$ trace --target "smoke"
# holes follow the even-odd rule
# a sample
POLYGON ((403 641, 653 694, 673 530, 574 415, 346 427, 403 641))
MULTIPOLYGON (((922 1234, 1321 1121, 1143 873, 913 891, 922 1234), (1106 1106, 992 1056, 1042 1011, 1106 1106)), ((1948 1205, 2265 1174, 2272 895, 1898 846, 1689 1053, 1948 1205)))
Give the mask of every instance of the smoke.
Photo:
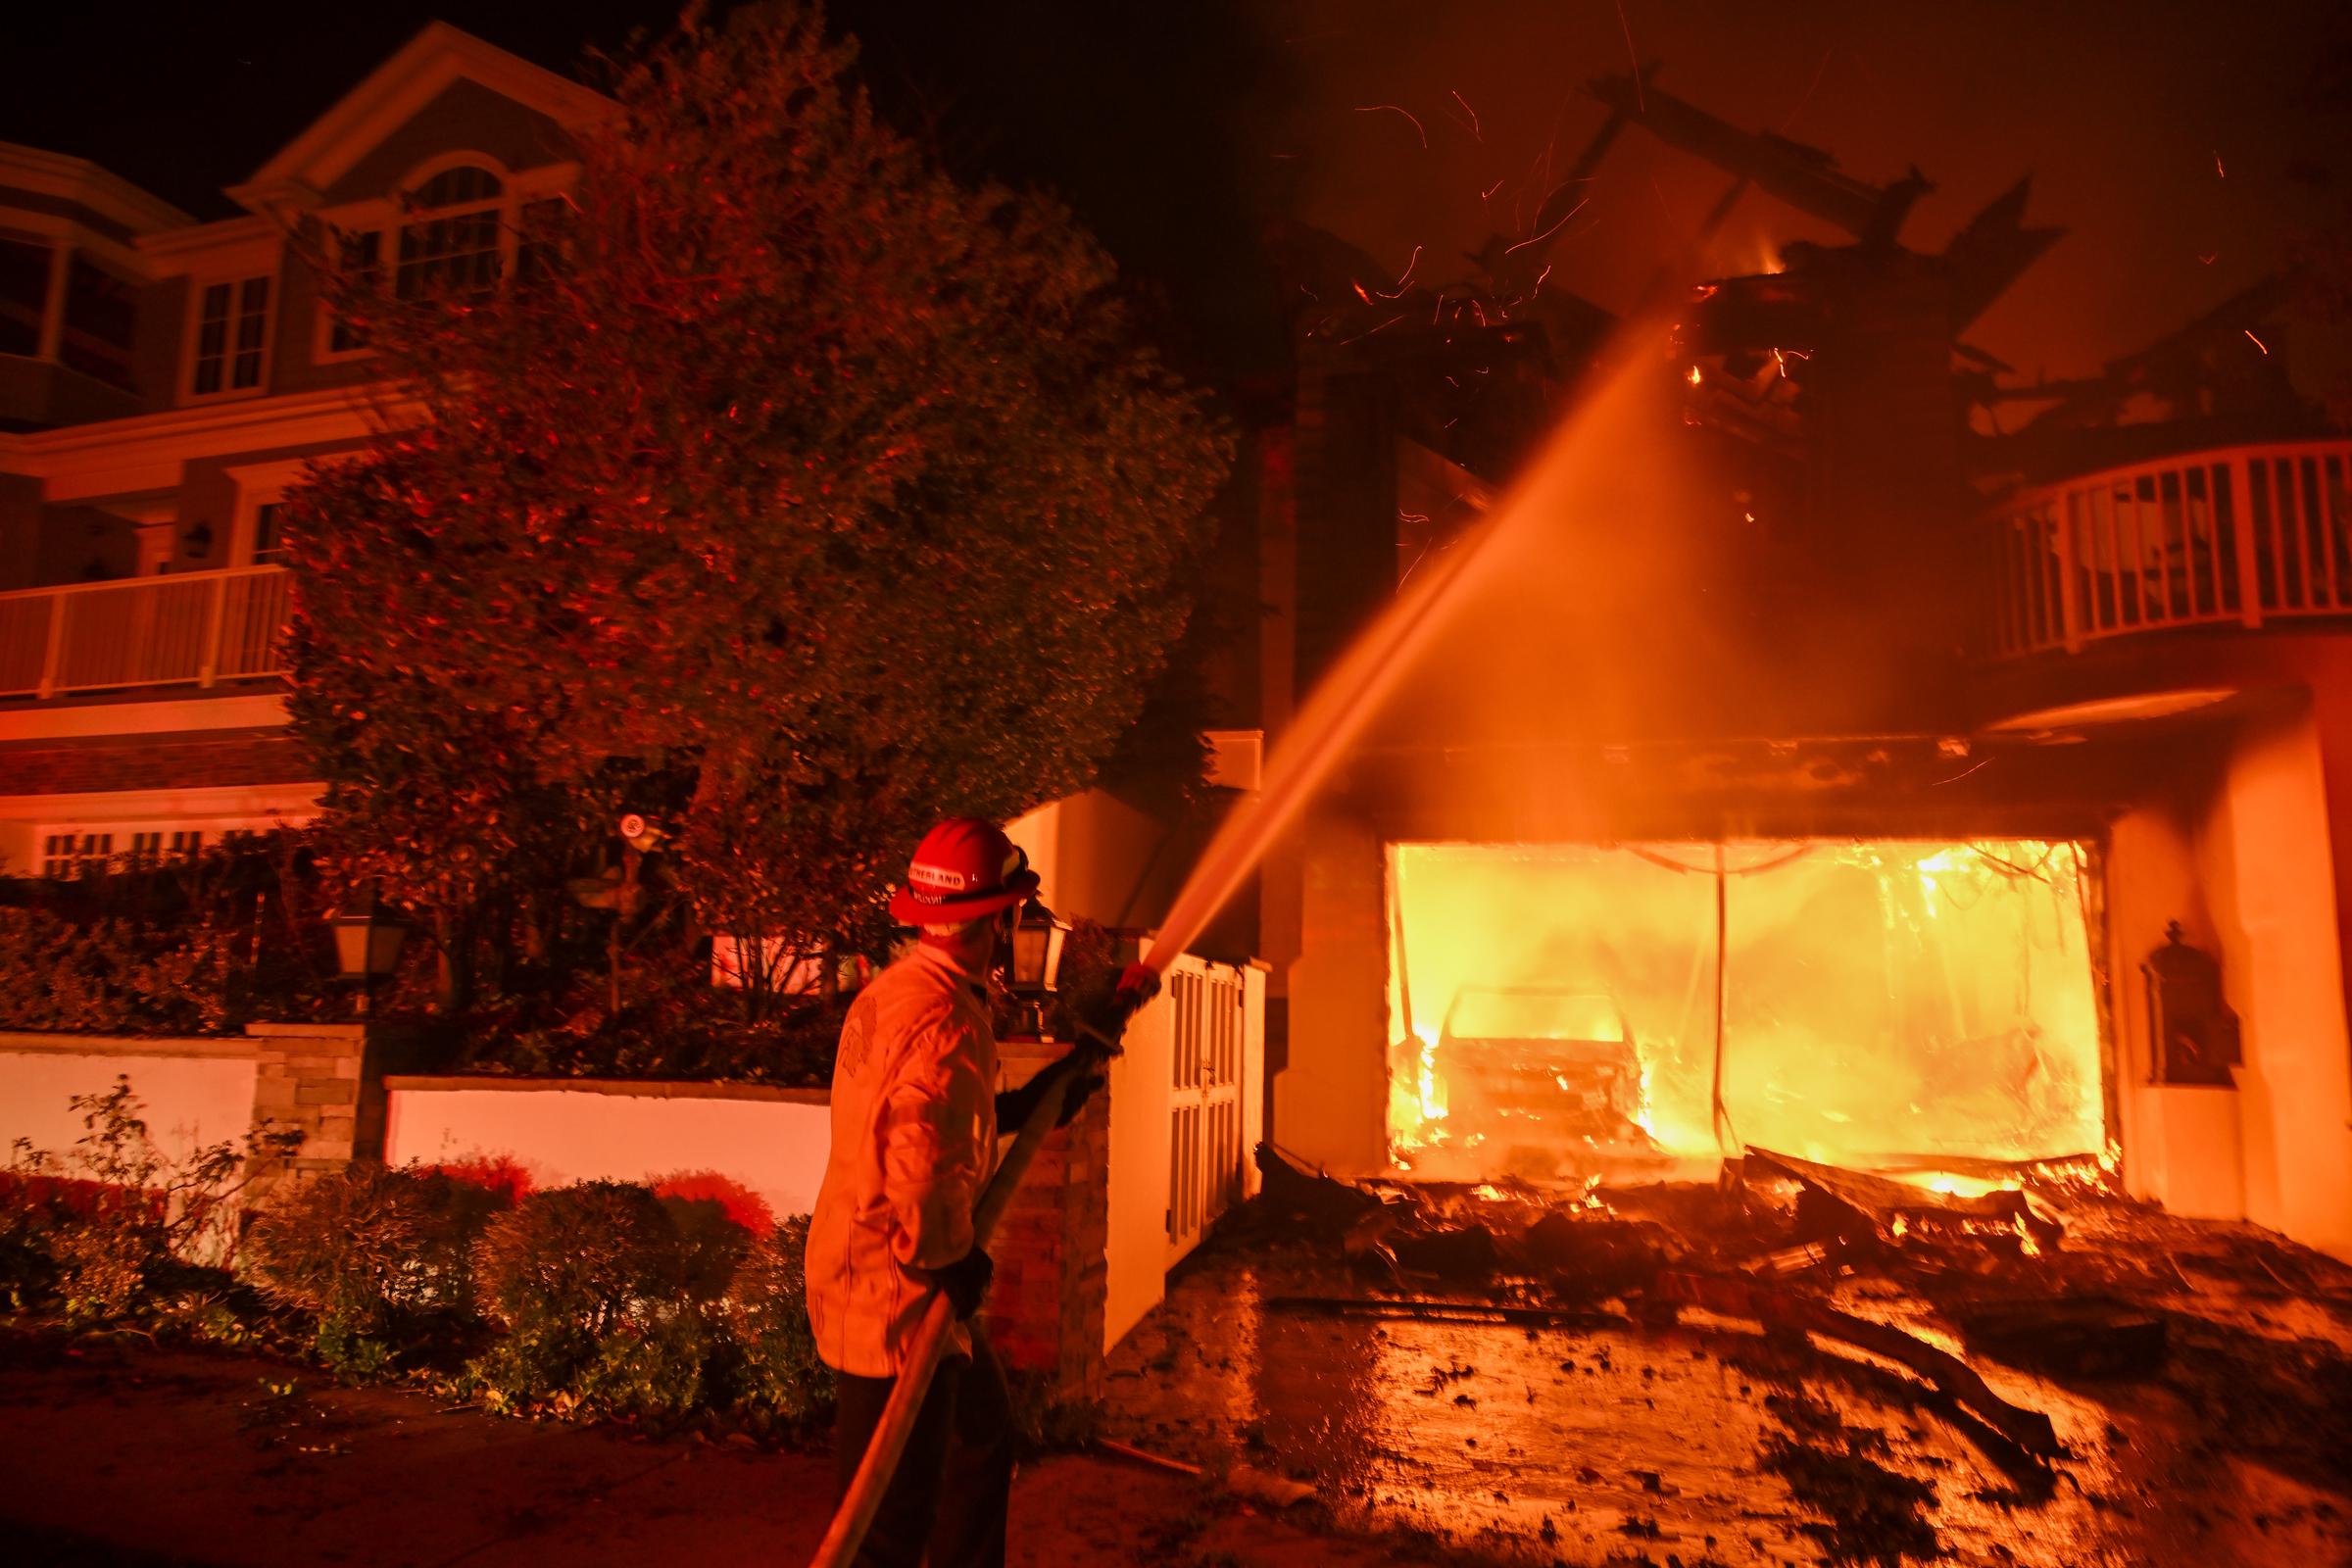
MULTIPOLYGON (((1768 131, 1827 150, 1847 174, 1884 186, 1917 164, 1935 183, 1901 235, 1912 248, 1936 253, 1972 215, 2026 173, 2036 180, 2029 220, 2064 224, 2071 232, 1972 333, 1976 342, 2024 370, 2080 375, 2183 322, 2276 269, 2309 209, 2315 172, 2346 173, 2352 13, 2342 9, 2089 5, 1890 6, 1871 0, 1762 7, 1634 0, 1290 1, 1253 8, 1269 50, 1285 62, 1286 91, 1262 150, 1265 186, 1278 209, 1363 248, 1396 278, 1418 246, 1426 281, 1443 282, 1491 234, 1520 235, 1549 187, 1597 130, 1604 112, 1581 90, 1593 75, 1656 66, 1643 77, 1744 129, 1768 131)), ((1555 282, 1621 312, 1678 259, 1730 181, 1720 172, 1629 129, 1596 168, 1586 208, 1558 240, 1555 282)), ((1757 271, 1787 240, 1843 238, 1751 191, 1696 258, 1701 275, 1757 271)))

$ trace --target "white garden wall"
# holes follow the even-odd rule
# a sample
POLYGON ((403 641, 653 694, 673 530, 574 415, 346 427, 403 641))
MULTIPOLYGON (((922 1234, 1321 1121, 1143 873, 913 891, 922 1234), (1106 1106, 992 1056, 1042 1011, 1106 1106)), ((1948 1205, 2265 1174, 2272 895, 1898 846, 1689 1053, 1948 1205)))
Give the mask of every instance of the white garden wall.
POLYGON ((22 1137, 34 1147, 66 1157, 88 1130, 70 1103, 74 1097, 107 1093, 121 1076, 128 1076, 156 1149, 168 1157, 180 1158, 199 1147, 224 1142, 240 1145, 254 1120, 257 1052, 252 1042, 241 1039, 187 1039, 0 1033, 0 1152, 22 1137))
POLYGON ((478 1157, 514 1159, 540 1189, 590 1179, 647 1181, 684 1172, 715 1172, 759 1195, 778 1218, 811 1211, 829 1148, 829 1112, 826 1092, 754 1085, 564 1079, 392 1076, 387 1079, 386 1162, 451 1163, 478 1157))

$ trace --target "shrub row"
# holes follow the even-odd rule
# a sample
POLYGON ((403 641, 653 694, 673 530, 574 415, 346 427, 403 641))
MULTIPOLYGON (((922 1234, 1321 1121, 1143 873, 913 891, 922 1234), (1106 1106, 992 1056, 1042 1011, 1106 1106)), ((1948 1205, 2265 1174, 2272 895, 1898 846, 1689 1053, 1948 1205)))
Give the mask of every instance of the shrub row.
POLYGON ((715 1173, 681 1174, 653 1185, 593 1181, 535 1194, 512 1160, 477 1160, 447 1167, 363 1165, 274 1191, 239 1238, 233 1201, 263 1154, 287 1152, 282 1142, 256 1137, 169 1158, 158 1152, 126 1078, 110 1091, 72 1100, 88 1133, 61 1156, 19 1142, 0 1175, 0 1307, 85 1328, 111 1324, 178 1329, 231 1344, 295 1341, 335 1374, 363 1380, 411 1373, 499 1409, 629 1417, 659 1423, 723 1412, 760 1431, 806 1427, 830 1409, 832 1377, 815 1355, 804 1290, 805 1216, 777 1223, 758 1197, 715 1173))
POLYGON ((250 1229, 243 1266, 267 1297, 303 1314, 319 1359, 344 1376, 371 1377, 399 1368, 448 1369, 454 1390, 501 1409, 626 1417, 662 1424, 717 1409, 762 1429, 804 1427, 829 1410, 833 1391, 807 1323, 803 1269, 806 1217, 774 1223, 715 1197, 602 1180, 522 1196, 427 1168, 358 1167, 278 1196, 250 1229))

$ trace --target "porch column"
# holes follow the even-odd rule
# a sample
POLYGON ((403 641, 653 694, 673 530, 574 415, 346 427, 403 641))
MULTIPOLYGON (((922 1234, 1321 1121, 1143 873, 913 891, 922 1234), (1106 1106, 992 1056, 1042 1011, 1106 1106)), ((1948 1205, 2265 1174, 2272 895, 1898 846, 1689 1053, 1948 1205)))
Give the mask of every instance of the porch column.
POLYGON ((1383 844, 1370 824, 1338 812, 1310 808, 1304 824, 1300 952, 1290 970, 1290 1044, 1286 1064, 1275 1080, 1270 1140, 1297 1156, 1349 1176, 1377 1174, 1387 1167, 1387 944, 1383 844))

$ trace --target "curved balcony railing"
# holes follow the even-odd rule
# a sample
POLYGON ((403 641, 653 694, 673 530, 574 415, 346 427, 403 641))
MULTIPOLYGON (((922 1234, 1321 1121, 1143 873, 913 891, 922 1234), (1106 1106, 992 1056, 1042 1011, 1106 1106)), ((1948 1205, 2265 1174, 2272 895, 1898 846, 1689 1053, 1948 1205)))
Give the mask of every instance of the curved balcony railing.
POLYGON ((282 636, 291 616, 291 577, 282 565, 250 567, 0 593, 0 698, 51 696, 147 686, 210 686, 219 681, 283 674, 282 636))
POLYGON ((1988 652, 1997 658, 2079 649, 2098 639, 2205 624, 2257 628, 2276 621, 2352 613, 2352 441, 2230 447, 2082 476, 2014 496, 1994 517, 1990 539, 1993 591, 1988 652))

